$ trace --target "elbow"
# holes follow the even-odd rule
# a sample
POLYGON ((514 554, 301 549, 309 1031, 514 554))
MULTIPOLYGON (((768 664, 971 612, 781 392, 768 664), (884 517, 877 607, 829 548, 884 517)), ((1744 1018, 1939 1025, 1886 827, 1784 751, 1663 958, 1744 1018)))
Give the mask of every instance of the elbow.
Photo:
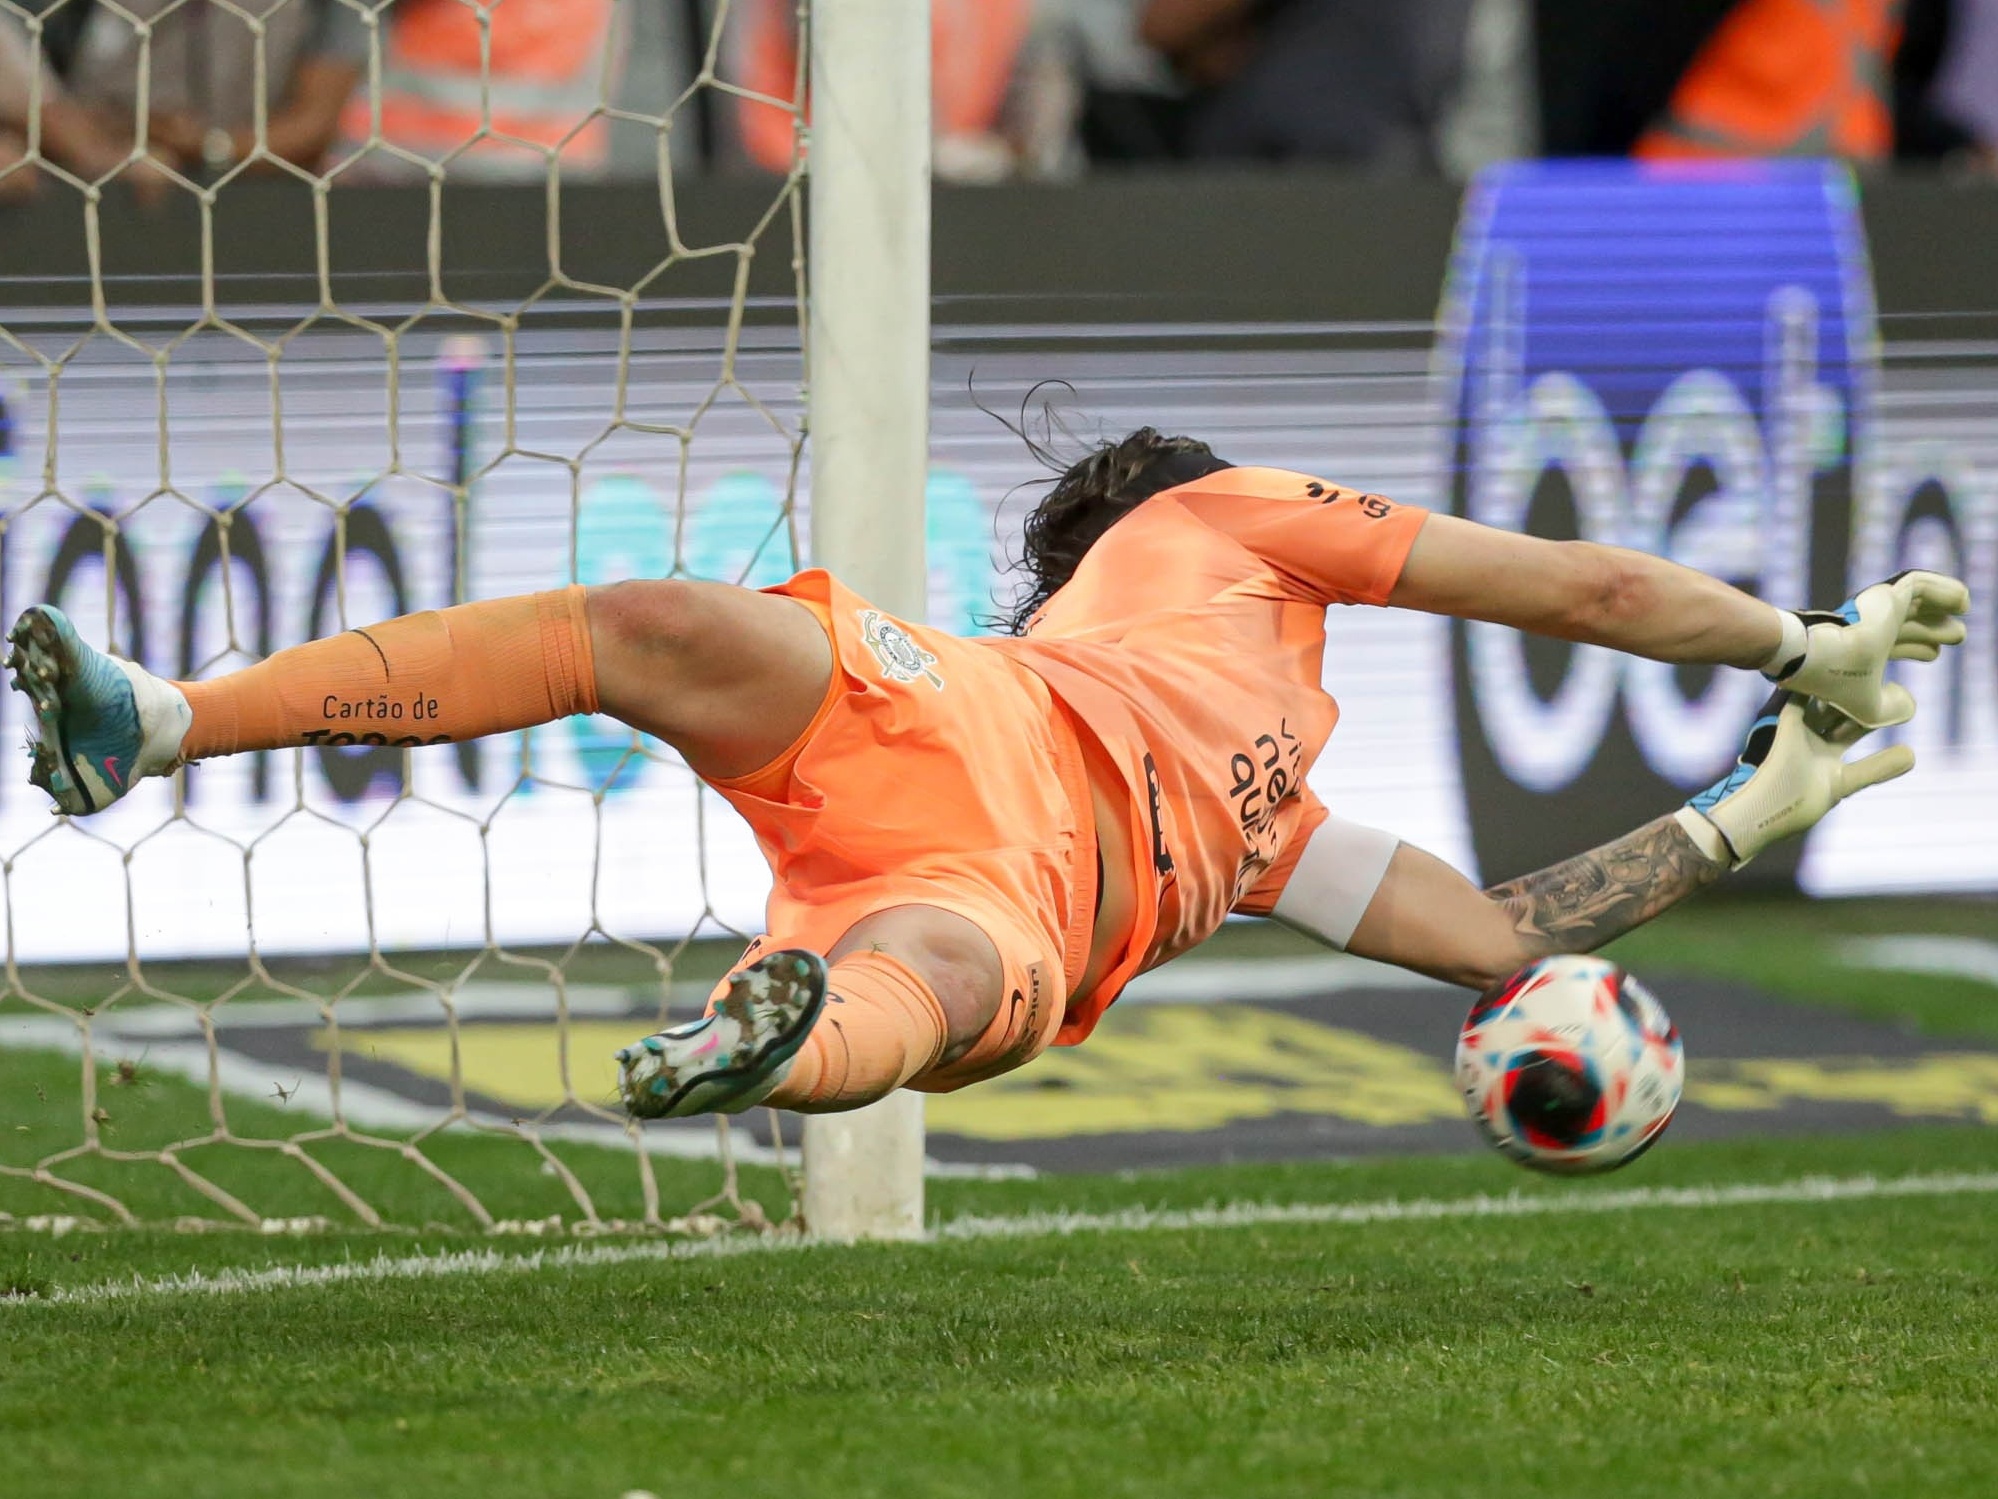
POLYGON ((1448 971, 1438 975, 1447 981, 1481 993, 1500 986, 1533 959, 1523 951, 1513 951, 1503 954, 1496 952, 1462 960, 1450 965, 1448 971))
POLYGON ((1441 944, 1423 968, 1431 977, 1481 993, 1501 985, 1539 955, 1528 948, 1504 903, 1493 900, 1486 911, 1463 923, 1448 942, 1441 944))

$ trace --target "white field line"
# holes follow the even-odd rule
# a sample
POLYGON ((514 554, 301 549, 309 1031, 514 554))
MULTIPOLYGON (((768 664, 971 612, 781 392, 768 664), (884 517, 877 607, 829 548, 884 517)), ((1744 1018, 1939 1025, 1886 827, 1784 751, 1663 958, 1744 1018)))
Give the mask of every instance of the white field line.
MULTIPOLYGON (((1776 1204, 1811 1204, 1998 1192, 1998 1172, 1925 1174, 1886 1179, 1809 1177, 1773 1183, 1677 1188, 1663 1187, 1341 1203, 1244 1203, 1188 1209, 1131 1208, 1105 1213, 1040 1212, 1001 1217, 964 1216, 937 1225, 927 1243, 1068 1236, 1082 1233, 1176 1231, 1291 1225, 1351 1226, 1464 1219, 1587 1216, 1650 1208, 1674 1210, 1776 1204)), ((726 1238, 578 1245, 518 1254, 482 1249, 250 1270, 199 1271, 55 1289, 43 1295, 0 1298, 0 1306, 96 1305, 184 1296, 280 1291, 342 1284, 526 1273, 640 1263, 720 1258, 821 1247, 805 1236, 740 1234, 726 1238)))
POLYGON ((1962 978, 1998 987, 1998 941, 1962 936, 1930 935, 1892 935, 1845 939, 1835 946, 1840 957, 1851 966, 1891 971, 1962 978))

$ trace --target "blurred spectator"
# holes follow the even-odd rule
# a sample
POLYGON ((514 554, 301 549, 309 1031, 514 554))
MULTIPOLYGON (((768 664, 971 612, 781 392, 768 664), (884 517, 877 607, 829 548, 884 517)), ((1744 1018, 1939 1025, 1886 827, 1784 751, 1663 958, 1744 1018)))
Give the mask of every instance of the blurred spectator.
POLYGON ((1139 37, 1140 14, 1147 0, 1042 0, 1038 27, 1053 63, 1063 69, 1068 83, 1066 132, 1073 137, 1071 152, 1092 162, 1129 162, 1182 155, 1187 92, 1165 59, 1139 37))
MULTIPOLYGON (((258 32, 244 13, 212 0, 119 0, 117 6, 72 0, 49 15, 42 64, 43 152, 49 159, 86 177, 97 177, 128 155, 138 134, 140 99, 147 101, 146 133, 151 156, 185 173, 221 172, 250 157, 259 148, 255 129, 259 31, 267 90, 264 152, 308 169, 318 164, 333 139, 340 109, 364 70, 368 38, 359 12, 338 0, 282 0, 261 15, 258 32), (149 46, 141 46, 140 26, 149 31, 149 46)), ((16 19, 6 30, 14 65, 0 69, 0 116, 24 122, 28 105, 22 38, 16 19)))
POLYGON ((1930 96, 1934 111, 1963 131, 1966 146, 1976 151, 1987 166, 1998 166, 1998 0, 1957 0, 1951 12, 1950 31, 1942 62, 1930 96))
POLYGON ((1147 0, 1141 12, 1140 35, 1168 59, 1190 90, 1181 145, 1185 155, 1198 158, 1341 161, 1393 169, 1431 169, 1437 165, 1436 136, 1461 78, 1471 0, 1147 0))
POLYGON ((1531 23, 1532 0, 1473 0, 1467 32, 1463 80, 1439 130, 1438 155, 1447 175, 1465 180, 1492 163, 1537 155, 1537 103, 1534 86, 1531 23))
POLYGON ((344 149, 365 150, 352 171, 355 181, 421 180, 431 164, 450 156, 448 171, 453 180, 545 180, 551 152, 559 154, 565 174, 597 175, 607 168, 610 130, 603 109, 615 91, 623 54, 619 8, 610 0, 509 0, 481 7, 459 0, 397 0, 385 19, 379 92, 372 100, 365 89, 349 100, 340 121, 344 149))
POLYGON ((1534 37, 1542 151, 1549 156, 1621 156, 1630 154, 1641 134, 1664 109, 1697 52, 1735 6, 1738 0, 1535 0, 1534 37))
POLYGON ((1637 155, 1666 159, 1833 153, 1861 160, 1879 159, 1892 149, 1891 70, 1904 0, 1538 0, 1536 29, 1542 148, 1549 155, 1637 155))
POLYGON ((1894 64, 1896 155, 1905 159, 1966 161, 1989 170, 1998 168, 1998 0, 1909 0, 1902 43, 1894 64))
MULTIPOLYGON (((934 172, 942 180, 989 181, 1016 174, 1043 176, 1060 172, 1067 164, 1075 105, 1070 77, 1054 39, 1048 12, 1029 0, 932 0, 934 172)), ((791 99, 798 71, 794 0, 752 0, 737 40, 739 82, 753 92, 780 99, 791 99)), ((788 171, 793 157, 793 121, 787 112, 746 99, 738 111, 742 147, 749 161, 770 171, 788 171)))
MULTIPOLYGON (((43 51, 34 49, 26 34, 10 24, 0 24, 0 174, 0 194, 13 199, 34 193, 40 174, 29 161, 30 114, 36 109, 35 85, 39 82, 40 135, 38 146, 41 160, 54 162, 86 180, 97 180, 128 161, 132 130, 106 131, 90 113, 65 95, 43 51)), ((149 163, 139 168, 150 187, 162 186, 165 179, 149 163)))
POLYGON ((1891 153, 1893 138, 1889 80, 1903 0, 1740 0, 1696 53, 1663 112, 1639 138, 1634 154, 1655 159, 1796 155, 1835 155, 1858 160, 1878 160, 1891 153))

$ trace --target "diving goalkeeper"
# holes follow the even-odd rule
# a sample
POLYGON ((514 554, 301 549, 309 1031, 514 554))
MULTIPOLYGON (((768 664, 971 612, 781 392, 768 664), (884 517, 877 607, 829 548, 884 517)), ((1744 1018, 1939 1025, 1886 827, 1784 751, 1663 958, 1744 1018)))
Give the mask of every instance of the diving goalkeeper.
POLYGON ((1843 761, 1862 733, 1909 719, 1913 700, 1884 674, 1891 658, 1927 660, 1963 638, 1967 590, 1953 579, 1917 572, 1865 589, 1839 613, 1787 613, 1711 578, 1641 553, 1493 530, 1289 472, 1227 465, 1201 443, 1144 429, 1099 448, 1060 477, 1026 523, 1023 565, 1032 583, 1006 638, 963 639, 891 618, 816 569, 764 591, 684 580, 637 581, 482 602, 400 618, 299 646, 217 680, 173 683, 88 648, 53 606, 29 608, 11 631, 13 683, 31 697, 38 726, 31 776, 67 814, 88 814, 191 759, 313 743, 438 744, 601 711, 668 743, 750 823, 775 876, 766 927, 701 1017, 619 1052, 622 1099, 643 1118, 771 1106, 820 1112, 861 1106, 903 1086, 946 1091, 1019 1067, 1050 1045, 1082 1042, 1128 981, 1205 940, 1232 911, 1272 916, 1337 948, 1480 988, 1542 954, 1593 950, 1819 819, 1848 794, 1911 768, 1905 745, 1843 761), (1432 855, 1329 811, 1306 783, 1339 713, 1323 689, 1324 613, 1330 604, 1392 606, 1482 620, 1661 660, 1761 670, 1780 687, 1728 777, 1681 809, 1566 862, 1482 891, 1432 855))

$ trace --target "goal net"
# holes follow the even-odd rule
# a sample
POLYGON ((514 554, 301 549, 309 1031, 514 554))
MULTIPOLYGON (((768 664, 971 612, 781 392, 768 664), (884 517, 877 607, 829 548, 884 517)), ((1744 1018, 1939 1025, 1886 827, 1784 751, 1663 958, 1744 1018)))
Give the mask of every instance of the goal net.
MULTIPOLYGON (((0 611, 55 601, 89 639, 175 678, 211 676, 351 625, 476 597, 669 573, 763 584, 795 570, 804 432, 801 67, 789 10, 694 3, 293 0, 100 0, 61 57, 58 8, 6 0, 0 66, 28 96, 1 183, 58 242, 80 241, 85 273, 54 285, 0 284, 0 611), (299 59, 353 60, 361 78, 324 157, 297 160, 299 59), (790 140, 788 168, 707 172, 745 110, 763 142, 790 140), (79 147, 62 113, 110 99, 132 122, 109 162, 79 147), (750 54, 795 70, 780 98, 743 81, 750 54)), ((54 819, 17 760, 0 785, 7 970, 0 998, 0 1216, 18 1222, 690 1229, 780 1223, 795 1212, 775 1122, 630 1124, 615 1105, 613 1048, 697 1007, 759 919, 768 876, 746 832, 665 747, 600 718, 470 744, 411 749, 425 705, 385 701, 383 723, 334 723, 314 747, 199 764, 87 820, 54 819)), ((0 726, 18 742, 31 720, 10 692, 0 726)))

